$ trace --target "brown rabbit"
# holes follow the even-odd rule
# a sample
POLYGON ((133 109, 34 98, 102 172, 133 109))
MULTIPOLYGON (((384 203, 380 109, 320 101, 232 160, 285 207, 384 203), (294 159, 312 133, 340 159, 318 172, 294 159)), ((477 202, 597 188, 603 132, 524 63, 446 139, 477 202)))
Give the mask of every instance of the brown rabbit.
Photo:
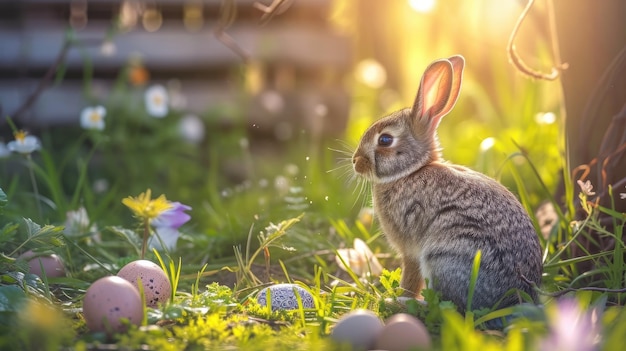
POLYGON ((400 110, 375 122, 364 134, 352 159, 355 172, 372 183, 374 209, 383 231, 394 248, 400 253, 403 263, 401 286, 411 296, 416 296, 422 287, 424 278, 428 280, 431 287, 440 292, 444 300, 451 300, 461 311, 466 309, 473 260, 478 250, 482 253, 481 262, 472 302, 473 309, 490 308, 500 301, 499 307, 512 305, 520 301, 515 294, 504 297, 505 293, 513 288, 524 291, 536 300, 536 293, 520 275, 539 285, 542 272, 542 256, 539 241, 529 216, 514 195, 493 179, 464 167, 450 164, 442 160, 436 130, 440 121, 455 105, 461 87, 464 59, 459 55, 433 62, 424 72, 413 108, 400 110))

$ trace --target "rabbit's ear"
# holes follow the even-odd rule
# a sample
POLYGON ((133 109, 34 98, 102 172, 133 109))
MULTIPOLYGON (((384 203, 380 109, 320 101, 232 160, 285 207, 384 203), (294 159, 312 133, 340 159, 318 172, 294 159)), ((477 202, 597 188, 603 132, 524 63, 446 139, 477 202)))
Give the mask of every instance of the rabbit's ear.
POLYGON ((428 66, 422 78, 416 99, 412 109, 412 116, 424 125, 428 125, 430 130, 434 131, 438 125, 441 118, 447 114, 452 109, 456 102, 459 94, 462 80, 462 74, 464 66, 464 58, 461 56, 453 56, 448 59, 437 60, 428 66))

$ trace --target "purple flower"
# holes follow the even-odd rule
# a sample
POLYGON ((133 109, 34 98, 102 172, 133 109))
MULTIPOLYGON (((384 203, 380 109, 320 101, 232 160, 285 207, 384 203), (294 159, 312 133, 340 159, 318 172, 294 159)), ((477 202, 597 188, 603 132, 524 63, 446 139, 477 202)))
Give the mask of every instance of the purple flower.
POLYGON ((549 317, 549 322, 550 334, 546 337, 541 344, 540 350, 545 351, 594 351, 599 349, 600 322, 597 310, 587 311, 582 310, 575 299, 564 299, 557 302, 556 307, 553 312, 549 317))
POLYGON ((152 220, 150 224, 154 227, 156 234, 150 238, 149 245, 150 248, 162 249, 164 245, 169 250, 174 250, 180 233, 177 229, 190 220, 191 216, 184 211, 191 210, 191 207, 178 202, 170 202, 171 207, 152 220))
POLYGON ((191 216, 183 211, 191 210, 191 207, 183 204, 179 202, 170 202, 171 207, 161 213, 161 214, 151 221, 151 225, 156 228, 160 228, 165 227, 170 228, 177 229, 190 220, 191 216))

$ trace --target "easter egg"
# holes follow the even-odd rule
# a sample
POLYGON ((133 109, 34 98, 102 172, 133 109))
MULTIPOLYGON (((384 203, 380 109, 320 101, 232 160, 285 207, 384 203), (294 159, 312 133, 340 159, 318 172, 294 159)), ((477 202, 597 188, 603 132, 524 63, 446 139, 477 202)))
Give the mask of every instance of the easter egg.
POLYGON ((118 276, 125 279, 138 287, 138 281, 140 278, 142 284, 147 306, 151 307, 155 307, 166 302, 170 299, 172 292, 170 282, 166 274, 159 265, 147 260, 137 260, 127 264, 118 272, 118 276))
POLYGON ((383 328, 383 323, 376 314, 368 310, 359 309, 345 314, 339 320, 332 330, 331 334, 331 338, 339 343, 346 343, 350 344, 353 350, 370 350, 374 345, 378 335, 383 328))
POLYGON ((43 278, 45 271, 45 276, 50 277, 65 277, 65 269, 61 258, 55 254, 37 255, 32 250, 28 250, 17 258, 27 260, 29 267, 29 272, 43 278))
POLYGON ((281 310, 291 310, 299 308, 296 293, 297 293, 301 300, 303 308, 314 308, 315 306, 313 296, 305 289, 295 284, 276 284, 264 289, 260 291, 256 298, 259 305, 266 306, 268 302, 268 292, 272 311, 281 310))
POLYGON ((376 348, 390 351, 406 351, 415 348, 423 348, 428 349, 431 345, 431 339, 424 324, 414 316, 403 313, 391 316, 386 322, 378 336, 375 345, 376 348))
POLYGON ((143 315, 143 307, 141 297, 136 287, 128 281, 122 278, 115 276, 108 276, 99 279, 92 284, 87 290, 83 299, 83 312, 84 318, 88 327, 91 331, 103 331, 108 333, 125 331, 127 327, 125 320, 132 324, 137 325, 141 323, 143 315))

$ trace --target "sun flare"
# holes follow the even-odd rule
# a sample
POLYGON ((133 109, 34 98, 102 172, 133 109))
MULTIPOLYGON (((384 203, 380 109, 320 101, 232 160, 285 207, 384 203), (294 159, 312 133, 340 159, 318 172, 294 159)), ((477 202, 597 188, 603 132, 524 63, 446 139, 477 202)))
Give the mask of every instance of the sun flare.
POLYGON ((431 12, 434 8, 436 4, 436 0, 409 0, 408 2, 410 7, 415 11, 421 13, 427 13, 431 12))

